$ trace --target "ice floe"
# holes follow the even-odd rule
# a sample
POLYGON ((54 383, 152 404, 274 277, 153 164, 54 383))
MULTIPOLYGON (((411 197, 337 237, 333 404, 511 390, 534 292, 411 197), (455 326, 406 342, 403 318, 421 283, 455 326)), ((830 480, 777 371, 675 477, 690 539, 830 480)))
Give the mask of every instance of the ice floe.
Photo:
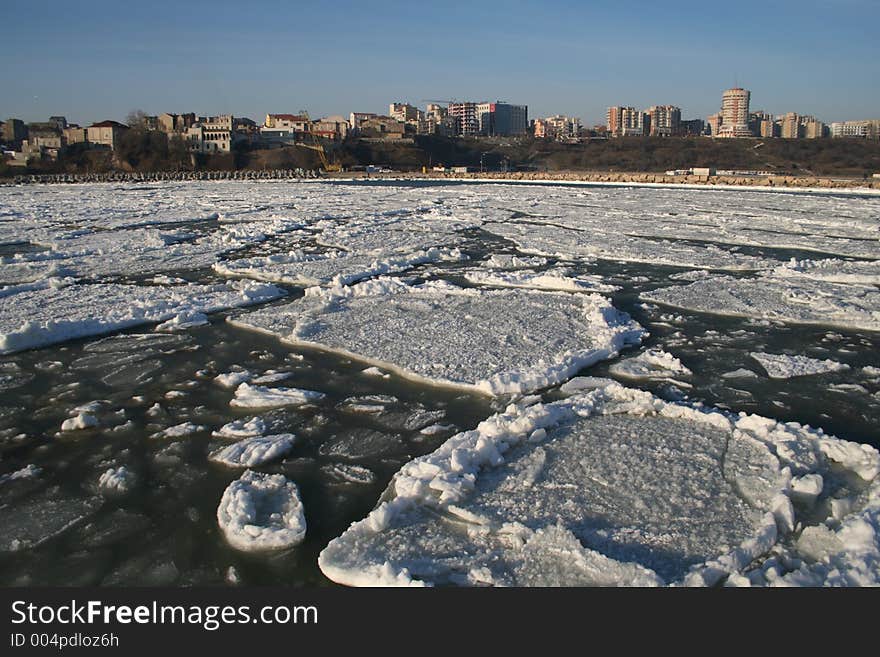
POLYGON ((674 380, 675 376, 686 377, 692 374, 691 370, 684 366, 679 359, 664 351, 657 349, 648 349, 635 356, 614 362, 609 368, 609 372, 620 378, 635 380, 674 380))
POLYGON ((134 473, 125 466, 121 466, 114 468, 110 468, 101 474, 98 481, 98 485, 102 493, 109 496, 121 495, 127 493, 132 489, 136 482, 136 477, 134 473))
POLYGON ((637 324, 599 295, 519 290, 491 291, 461 288, 438 280, 413 287, 395 279, 379 279, 346 288, 322 289, 310 288, 303 299, 229 319, 235 325, 274 334, 289 343, 335 351, 417 380, 478 390, 488 394, 522 393, 564 381, 586 366, 616 354, 621 348, 638 342, 644 333, 637 324))
POLYGON ((795 424, 665 402, 647 393, 612 384, 553 403, 511 406, 471 430, 453 436, 434 452, 407 463, 395 476, 375 510, 328 545, 318 558, 321 569, 331 580, 348 585, 637 585, 742 583, 773 584, 762 570, 762 559, 776 549, 790 551, 790 583, 834 583, 835 578, 880 583, 880 548, 876 534, 880 509, 879 456, 873 448, 843 441, 795 424), (797 542, 815 526, 835 537, 825 541, 820 562, 798 553, 797 542), (792 500, 810 507, 802 519, 792 500), (848 475, 857 482, 848 489, 838 483, 848 475), (819 512, 826 495, 830 503, 826 518, 819 512), (818 512, 819 524, 805 525, 818 512))
POLYGON ((293 447, 295 440, 295 435, 287 433, 274 435, 248 437, 209 454, 209 460, 231 467, 254 467, 269 462, 287 454, 293 447))
POLYGON ((281 475, 269 475, 248 470, 238 479, 229 484, 222 496, 217 511, 218 524, 229 544, 236 549, 246 551, 287 548, 298 544, 304 539, 306 531, 304 511, 296 484, 281 475))
POLYGON ((515 271, 476 271, 465 274, 465 279, 474 284, 493 287, 520 288, 574 292, 590 292, 611 293, 619 288, 603 283, 601 277, 595 276, 571 276, 566 269, 557 271, 544 271, 538 272, 525 270, 515 271))
POLYGON ((767 353, 754 352, 750 354, 764 369, 770 378, 779 379, 784 379, 801 376, 848 370, 849 366, 830 359, 821 360, 811 358, 801 355, 773 354, 767 353))
POLYGON ((267 408, 285 406, 300 406, 315 403, 321 400, 325 397, 324 393, 296 388, 253 386, 242 382, 236 389, 234 398, 230 401, 230 405, 237 408, 267 408))
POLYGON ((168 427, 152 435, 155 438, 179 438, 206 431, 208 429, 204 426, 187 421, 179 424, 168 427))
POLYGON ((213 434, 217 436, 225 438, 236 439, 251 437, 261 435, 266 431, 267 427, 266 423, 260 416, 247 419, 241 419, 235 420, 224 425, 213 434))

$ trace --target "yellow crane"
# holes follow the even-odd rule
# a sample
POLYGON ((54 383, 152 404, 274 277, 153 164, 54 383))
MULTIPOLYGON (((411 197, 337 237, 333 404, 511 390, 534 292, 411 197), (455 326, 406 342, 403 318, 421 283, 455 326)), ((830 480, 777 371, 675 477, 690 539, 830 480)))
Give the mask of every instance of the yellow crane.
MULTIPOLYGON (((328 159, 323 145, 317 136, 310 129, 306 132, 311 139, 311 143, 300 142, 296 145, 313 150, 317 152, 323 168, 325 172, 338 172, 342 171, 341 165, 337 163, 330 163, 328 159)), ((308 122, 311 126, 311 120, 307 111, 303 110, 300 113, 308 122)))

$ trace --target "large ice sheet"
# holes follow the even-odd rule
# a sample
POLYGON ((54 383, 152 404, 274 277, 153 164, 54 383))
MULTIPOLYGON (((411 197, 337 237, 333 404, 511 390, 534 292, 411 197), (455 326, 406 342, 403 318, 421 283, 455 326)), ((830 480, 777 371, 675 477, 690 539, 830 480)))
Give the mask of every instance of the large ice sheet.
MULTIPOLYGON (((396 475, 375 511, 329 544, 318 558, 321 569, 331 580, 348 585, 658 585, 665 584, 712 585, 722 582, 772 583, 762 572, 762 559, 771 552, 796 543, 801 521, 817 522, 835 536, 832 559, 859 573, 863 581, 880 581, 876 535, 880 457, 872 448, 839 440, 801 426, 750 416, 733 416, 667 401, 612 383, 552 404, 512 405, 472 430, 455 435, 434 452, 410 462, 396 475), (824 489, 822 496, 834 497, 839 514, 822 517, 822 503, 798 512, 791 501, 800 480, 814 474, 832 480, 843 472, 861 481, 861 489, 824 489)), ((792 578, 802 564, 804 573, 818 577, 832 568, 814 568, 788 546, 792 578)))
POLYGON ((512 241, 524 252, 547 256, 599 258, 610 260, 669 265, 718 270, 757 270, 771 266, 766 260, 724 249, 711 244, 697 246, 672 240, 660 240, 629 236, 616 231, 575 229, 553 225, 510 223, 487 223, 483 229, 512 241))
POLYGON ((342 353, 422 381, 473 389, 489 394, 521 393, 564 381, 580 369, 617 353, 622 347, 637 343, 643 334, 639 326, 600 295, 555 293, 526 290, 490 291, 460 288, 444 282, 431 282, 412 287, 394 279, 379 279, 350 287, 325 290, 311 287, 303 299, 230 319, 236 325, 271 333, 291 343, 342 353))
POLYGON ((878 255, 877 219, 880 201, 877 196, 850 197, 833 194, 759 192, 741 189, 640 187, 636 186, 547 188, 499 186, 496 198, 492 198, 491 188, 486 189, 487 200, 480 214, 485 221, 514 224, 521 223, 583 231, 589 243, 605 243, 610 251, 619 238, 638 238, 630 244, 646 255, 651 254, 643 249, 644 239, 680 241, 687 240, 699 251, 700 245, 748 246, 763 249, 793 249, 876 260, 878 255))
POLYGON ((210 313, 225 309, 256 304, 284 296, 284 291, 272 285, 245 281, 231 281, 220 285, 185 285, 170 287, 159 287, 111 284, 73 285, 61 288, 26 291, 0 298, 0 353, 8 353, 108 332, 141 324, 161 322, 178 316, 199 312, 210 313))
POLYGON ((876 287, 840 284, 810 279, 794 279, 771 276, 763 276, 752 278, 738 278, 720 276, 695 281, 689 285, 663 288, 644 293, 640 297, 648 301, 708 313, 801 323, 835 326, 851 329, 880 330, 880 291, 876 287))

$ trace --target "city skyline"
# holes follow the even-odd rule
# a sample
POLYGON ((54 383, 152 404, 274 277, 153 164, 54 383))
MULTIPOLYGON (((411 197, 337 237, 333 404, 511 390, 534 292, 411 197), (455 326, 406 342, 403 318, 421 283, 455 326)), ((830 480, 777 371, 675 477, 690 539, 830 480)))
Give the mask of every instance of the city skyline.
POLYGON ((827 122, 861 119, 879 113, 880 89, 866 64, 879 53, 868 21, 854 19, 870 4, 861 0, 821 2, 740 3, 744 19, 734 26, 723 9, 686 1, 667 12, 637 1, 623 17, 614 3, 506 3, 504 9, 449 3, 435 13, 410 3, 390 2, 376 8, 342 1, 328 8, 273 2, 253 3, 247 7, 225 2, 189 2, 185 7, 163 2, 120 10, 116 3, 101 1, 75 6, 52 2, 37 8, 11 0, 6 65, 0 75, 3 98, 0 114, 33 121, 61 113, 80 123, 108 119, 123 120, 129 111, 223 113, 257 118, 266 113, 308 110, 314 115, 345 114, 351 111, 383 112, 392 99, 423 106, 427 97, 528 104, 530 117, 564 114, 582 117, 584 125, 603 123, 609 104, 681 106, 683 118, 703 118, 719 110, 719 91, 739 85, 752 91, 752 107, 776 114, 803 110, 827 122))

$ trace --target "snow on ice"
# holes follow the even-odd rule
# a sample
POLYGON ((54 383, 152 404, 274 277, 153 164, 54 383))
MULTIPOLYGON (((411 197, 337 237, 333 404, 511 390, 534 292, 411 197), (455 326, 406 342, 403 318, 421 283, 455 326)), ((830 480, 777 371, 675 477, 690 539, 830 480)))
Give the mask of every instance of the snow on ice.
POLYGON ((322 572, 335 582, 351 585, 690 585, 863 584, 880 582, 880 554, 875 534, 880 528, 880 455, 870 447, 843 441, 800 425, 665 402, 647 393, 612 384, 553 403, 510 406, 472 430, 457 434, 432 453, 407 463, 395 476, 376 509, 328 545, 318 558, 322 572), (771 571, 761 559, 772 553, 784 555, 784 568, 771 571))
POLYGON ((383 278, 346 288, 322 289, 310 288, 304 298, 230 319, 236 325, 273 334, 288 342, 337 352, 424 382, 474 389, 487 394, 521 393, 562 382, 582 368, 615 355, 621 348, 639 342, 643 332, 637 324, 599 295, 512 290, 493 291, 464 289, 437 280, 413 287, 397 280, 383 278))

